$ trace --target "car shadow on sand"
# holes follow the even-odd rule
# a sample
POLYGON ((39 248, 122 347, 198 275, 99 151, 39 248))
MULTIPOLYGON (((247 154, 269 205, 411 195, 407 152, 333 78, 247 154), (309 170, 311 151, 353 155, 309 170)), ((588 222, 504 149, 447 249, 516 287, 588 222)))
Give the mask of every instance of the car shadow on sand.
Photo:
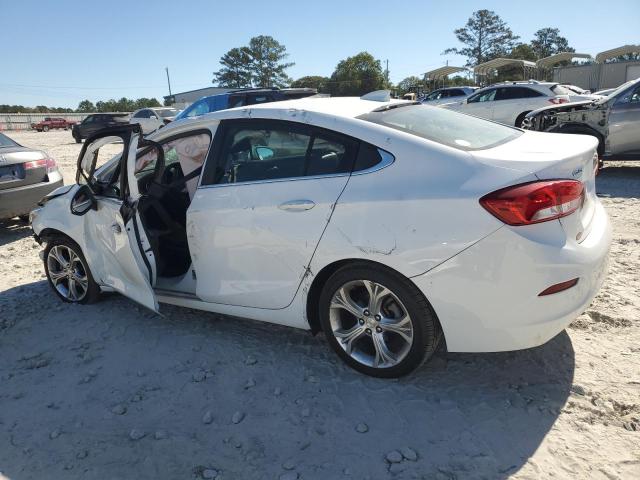
POLYGON ((5 385, 0 395, 1 429, 0 468, 10 479, 61 474, 66 478, 202 478, 203 468, 216 468, 226 478, 275 478, 292 468, 304 479, 348 478, 506 478, 518 471, 537 450, 567 401, 574 376, 574 351, 566 331, 541 347, 517 352, 485 354, 457 354, 441 352, 414 373, 395 381, 366 377, 349 369, 333 354, 323 336, 284 327, 164 305, 160 317, 115 294, 93 305, 81 306, 59 303, 44 281, 5 290, 0 305, 15 320, 0 333, 0 377, 5 385), (396 450, 405 453, 398 458, 388 454, 396 450))
POLYGON ((28 223, 19 219, 15 218, 14 219, 0 220, 0 247, 4 246, 32 235, 32 231, 28 223))
POLYGON ((635 198, 640 197, 640 162, 631 162, 627 163, 617 163, 613 165, 607 165, 605 162, 606 167, 602 169, 596 179, 596 189, 599 196, 610 197, 635 198))

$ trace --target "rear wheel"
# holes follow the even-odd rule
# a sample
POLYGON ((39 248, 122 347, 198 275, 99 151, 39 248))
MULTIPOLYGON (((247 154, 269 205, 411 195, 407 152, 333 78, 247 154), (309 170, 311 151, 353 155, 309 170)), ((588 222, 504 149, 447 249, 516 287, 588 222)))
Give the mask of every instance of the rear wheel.
POLYGON ((402 376, 412 371, 435 352, 441 336, 438 321, 431 307, 418 288, 407 279, 382 267, 361 264, 342 267, 330 277, 321 294, 319 303, 321 324, 327 338, 334 351, 352 368, 371 376, 390 378, 402 376))
POLYGON ((99 297, 100 289, 93 278, 81 249, 75 242, 65 237, 55 237, 47 243, 44 253, 44 267, 50 285, 59 297, 65 302, 85 304, 95 302, 99 297))
POLYGON ((49 127, 45 125, 42 130, 45 132, 48 132, 49 131, 49 127))

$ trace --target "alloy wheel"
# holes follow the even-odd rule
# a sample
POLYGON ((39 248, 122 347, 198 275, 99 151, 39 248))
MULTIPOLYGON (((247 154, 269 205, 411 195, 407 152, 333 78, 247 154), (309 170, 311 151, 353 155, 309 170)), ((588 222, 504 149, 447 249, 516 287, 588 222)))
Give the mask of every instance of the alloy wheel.
POLYGON ((78 302, 82 300, 87 293, 89 286, 89 281, 86 268, 79 256, 70 248, 64 245, 56 245, 50 249, 47 258, 47 265, 50 281, 59 294, 67 300, 71 302, 78 302))
POLYGON ((396 294, 383 285, 369 280, 355 280, 343 284, 333 295, 329 309, 329 317, 332 333, 340 346, 350 357, 364 365, 375 368, 387 368, 395 366, 403 360, 410 351, 414 335, 412 320, 406 308, 396 294))

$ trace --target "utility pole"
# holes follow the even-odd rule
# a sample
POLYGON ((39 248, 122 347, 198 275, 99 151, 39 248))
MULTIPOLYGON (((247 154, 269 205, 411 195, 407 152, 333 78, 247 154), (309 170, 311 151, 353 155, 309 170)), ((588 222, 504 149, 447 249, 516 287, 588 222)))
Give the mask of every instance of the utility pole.
POLYGON ((385 60, 386 64, 385 74, 386 86, 390 85, 389 84, 389 59, 385 60))
POLYGON ((165 67, 166 74, 167 78, 169 94, 170 97, 172 95, 170 82, 169 71, 168 67, 165 67))

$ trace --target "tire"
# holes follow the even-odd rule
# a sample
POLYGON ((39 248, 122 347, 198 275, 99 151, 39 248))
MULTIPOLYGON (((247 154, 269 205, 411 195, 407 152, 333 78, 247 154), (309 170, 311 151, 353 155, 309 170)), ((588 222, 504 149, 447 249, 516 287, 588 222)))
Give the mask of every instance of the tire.
POLYGON ((514 125, 519 128, 522 126, 522 123, 525 117, 531 111, 525 111, 527 112, 523 112, 517 117, 514 125))
POLYGON ((434 311, 424 296, 410 280, 386 268, 358 263, 339 268, 327 281, 321 293, 318 306, 321 325, 327 339, 332 348, 345 363, 354 369, 369 376, 384 378, 396 378, 410 373, 431 357, 436 350, 442 337, 440 326, 434 311), (382 294, 374 296, 378 301, 371 301, 371 291, 382 294))
POLYGON ((49 127, 45 125, 44 127, 43 125, 42 131, 47 132, 49 131, 49 127))
POLYGON ((97 301, 100 296, 100 288, 94 280, 85 258, 79 246, 68 237, 56 236, 49 240, 44 251, 44 267, 49 284, 60 299, 68 303, 88 304, 97 301))
POLYGON ((74 135, 74 139, 76 143, 81 143, 82 141, 81 137, 75 136, 74 135))

